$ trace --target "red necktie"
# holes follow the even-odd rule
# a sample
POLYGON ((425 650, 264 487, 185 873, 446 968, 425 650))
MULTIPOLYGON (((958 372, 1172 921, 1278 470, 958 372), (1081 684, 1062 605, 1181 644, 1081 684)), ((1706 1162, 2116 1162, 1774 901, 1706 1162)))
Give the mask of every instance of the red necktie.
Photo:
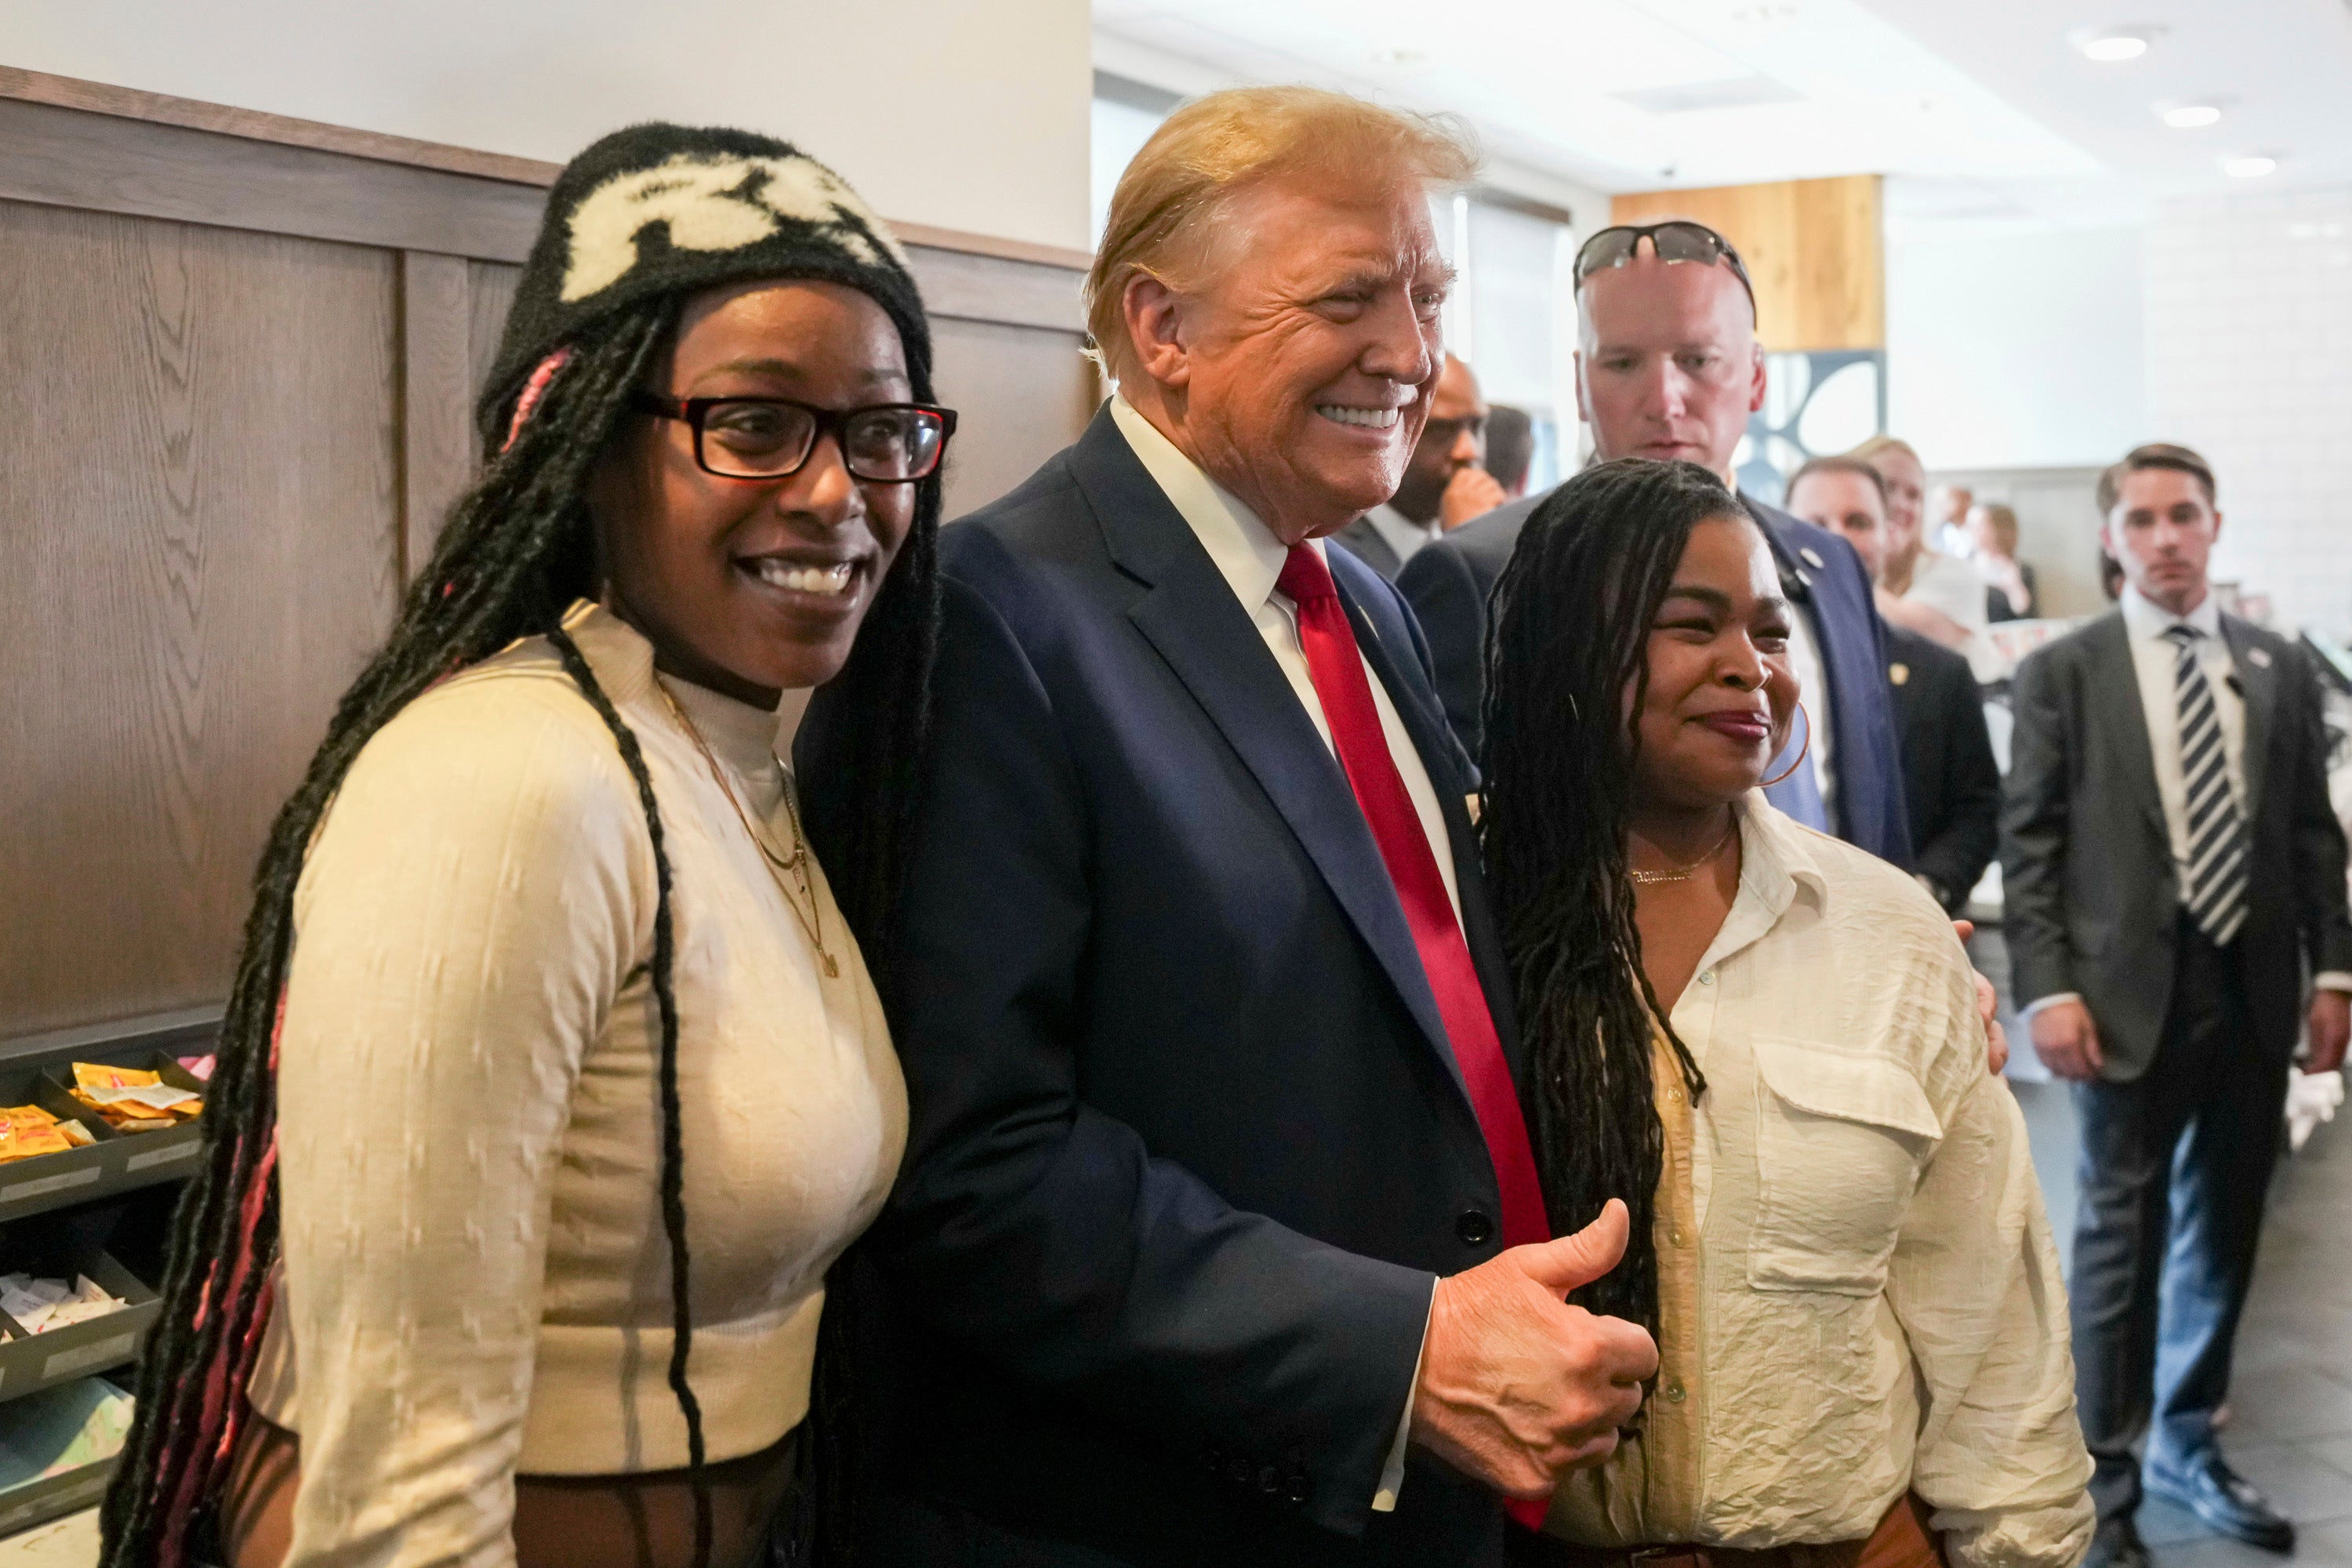
MULTIPOLYGON (((1293 545, 1276 586, 1297 605, 1300 642, 1339 758, 1372 833, 1405 913, 1496 1173, 1500 1194, 1502 1238, 1507 1247, 1543 1242, 1551 1235, 1527 1126, 1486 998, 1429 839, 1388 745, 1361 654, 1327 566, 1309 544, 1293 545)), ((1548 1505, 1541 1501, 1505 1505, 1528 1529, 1539 1528, 1548 1505)))

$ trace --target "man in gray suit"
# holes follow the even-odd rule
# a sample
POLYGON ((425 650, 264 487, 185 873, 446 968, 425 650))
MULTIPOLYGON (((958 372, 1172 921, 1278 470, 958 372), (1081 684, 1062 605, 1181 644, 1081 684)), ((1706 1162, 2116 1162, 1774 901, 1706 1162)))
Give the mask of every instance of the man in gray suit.
POLYGON ((2188 447, 2137 447, 2102 479, 2103 543, 2126 578, 2118 608, 2027 658, 2014 679, 2015 726, 2002 827, 2007 939, 2034 1047, 2054 1074, 2072 1081, 2082 1137, 2079 1209, 2070 1286, 2079 1413, 2097 1468, 2092 1489, 2101 1519, 2088 1568, 2146 1568, 2134 1518, 2144 1486, 2187 1506, 2214 1529, 2270 1550, 2291 1550, 2294 1528, 2223 1460, 2215 1436, 2280 1133, 2287 1073, 2304 1016, 2305 965, 2315 973, 2306 1022, 2313 1070, 2339 1066, 2352 1026, 2352 921, 2347 919, 2346 840, 2328 803, 2320 687, 2294 645, 2217 608, 2206 565, 2221 525, 2210 468, 2188 447), (2132 1446, 2148 1436, 2144 1469, 2132 1446))
POLYGON ((1363 562, 1392 582, 1413 553, 1452 528, 1504 504, 1508 498, 1500 484, 1484 469, 1486 423, 1489 411, 1470 365, 1449 353, 1433 393, 1429 416, 1392 500, 1345 526, 1335 537, 1363 562))

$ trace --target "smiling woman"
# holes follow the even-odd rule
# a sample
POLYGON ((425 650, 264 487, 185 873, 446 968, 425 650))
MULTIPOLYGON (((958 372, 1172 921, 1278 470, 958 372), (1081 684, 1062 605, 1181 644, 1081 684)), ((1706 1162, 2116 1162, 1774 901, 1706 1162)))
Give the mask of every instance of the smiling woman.
POLYGON ((727 1566, 764 1558, 772 1528, 814 1529, 840 1480, 822 1397, 826 1270, 878 1210, 904 1145, 905 1092, 862 950, 888 926, 904 838, 898 797, 917 765, 934 637, 940 457, 955 417, 930 405, 929 328, 895 240, 838 178, 788 145, 744 133, 647 124, 598 142, 560 176, 478 414, 489 465, 456 510, 390 638, 352 689, 270 842, 221 1042, 204 1166, 180 1212, 159 1331, 103 1521, 110 1563, 514 1563, 727 1566), (815 688, 837 787, 866 806, 821 868, 804 841, 786 748, 815 688))
POLYGON ((1571 1568, 1621 1566, 1635 1550, 1748 1549, 1760 1568, 1812 1561, 1903 1568, 2073 1563, 2083 1555, 2091 1522, 2056 1263, 2016 1103, 1985 1069, 1969 969, 1941 910, 1895 867, 1781 816, 1759 789, 1798 710, 1787 605, 1762 531, 1715 475, 1696 464, 1629 458, 1588 468, 1535 510, 1496 587, 1480 828, 1528 1037, 1538 1158, 1555 1227, 1579 1226, 1621 1198, 1637 1221, 1623 1264, 1577 1299, 1654 1329, 1661 1372, 1640 1426, 1602 1466, 1565 1479, 1546 1525, 1571 1568))

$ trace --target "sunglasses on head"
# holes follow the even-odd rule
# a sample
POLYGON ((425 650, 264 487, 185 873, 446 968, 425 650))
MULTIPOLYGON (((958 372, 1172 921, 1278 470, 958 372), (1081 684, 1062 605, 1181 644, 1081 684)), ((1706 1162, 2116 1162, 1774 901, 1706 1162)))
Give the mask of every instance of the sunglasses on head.
POLYGON ((1753 283, 1736 248, 1723 237, 1707 226, 1689 220, 1672 220, 1650 225, 1610 226, 1591 235, 1578 253, 1572 275, 1578 290, 1593 272, 1625 266, 1635 258, 1643 237, 1650 238, 1653 253, 1664 263, 1696 262, 1704 265, 1727 264, 1755 302, 1753 283))

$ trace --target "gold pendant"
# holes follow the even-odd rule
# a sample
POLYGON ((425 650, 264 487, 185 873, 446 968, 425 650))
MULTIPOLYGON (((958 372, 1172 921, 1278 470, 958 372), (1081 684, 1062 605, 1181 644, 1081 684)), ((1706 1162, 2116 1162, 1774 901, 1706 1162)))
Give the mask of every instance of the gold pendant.
POLYGON ((820 953, 825 975, 829 978, 838 978, 839 969, 836 960, 829 954, 820 953))

